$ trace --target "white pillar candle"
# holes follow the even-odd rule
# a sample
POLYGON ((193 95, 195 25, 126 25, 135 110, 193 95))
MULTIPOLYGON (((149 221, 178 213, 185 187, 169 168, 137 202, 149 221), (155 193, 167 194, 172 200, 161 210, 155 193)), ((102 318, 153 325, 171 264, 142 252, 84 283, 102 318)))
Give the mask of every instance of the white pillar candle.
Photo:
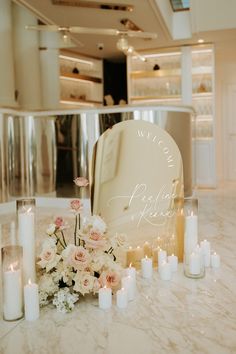
POLYGON ((178 268, 178 257, 173 254, 167 257, 168 261, 168 262, 171 266, 171 268, 172 272, 176 272, 178 268))
POLYGON ((212 268, 219 268, 220 266, 220 255, 215 252, 211 255, 211 264, 212 268))
POLYGON ((211 258, 210 253, 210 242, 209 242, 206 240, 202 241, 200 243, 201 248, 203 252, 204 260, 204 265, 205 267, 209 267, 210 265, 211 258))
POLYGON ((158 254, 158 269, 162 263, 167 261, 167 252, 165 250, 159 249, 158 254))
POLYGON ((160 264, 159 270, 160 278, 163 280, 171 280, 172 273, 171 266, 170 264, 166 262, 162 262, 161 266, 160 264))
POLYGON ((39 300, 38 285, 34 283, 30 283, 32 282, 29 280, 28 284, 24 286, 24 297, 25 315, 25 319, 28 321, 33 321, 38 319, 39 317, 39 300))
POLYGON ((127 307, 128 301, 128 294, 126 289, 122 288, 121 289, 117 291, 116 296, 116 303, 118 308, 122 309, 127 307))
POLYGON ((22 312, 23 304, 22 290, 21 269, 14 269, 14 267, 11 263, 10 269, 3 273, 3 313, 4 319, 9 321, 18 319, 23 316, 23 310, 22 312))
POLYGON ((35 216, 34 211, 33 213, 30 208, 26 211, 20 211, 18 214, 19 236, 19 242, 23 249, 23 276, 24 284, 27 284, 30 278, 34 283, 36 279, 35 262, 35 225, 34 227, 35 221, 35 216))
POLYGON ((141 269, 143 278, 145 278, 150 279, 152 276, 153 269, 152 260, 153 259, 149 258, 147 256, 144 258, 142 258, 141 263, 141 269))
POLYGON ((134 300, 136 291, 136 285, 135 280, 131 277, 132 276, 122 277, 121 282, 122 288, 123 288, 127 291, 128 297, 128 301, 134 300))
POLYGON ((192 252, 189 257, 189 273, 195 275, 200 274, 201 272, 201 257, 200 253, 192 252))
POLYGON ((103 309, 107 309, 111 308, 112 304, 112 293, 111 289, 105 286, 99 289, 99 308, 103 309))
POLYGON ((136 270, 133 266, 132 268, 132 264, 130 264, 129 267, 128 266, 125 270, 125 275, 127 276, 131 276, 135 281, 136 279, 136 270))
POLYGON ((185 223, 184 242, 184 250, 185 254, 189 254, 189 253, 193 252, 193 251, 197 245, 198 241, 198 219, 197 215, 192 215, 194 214, 185 217, 185 223))

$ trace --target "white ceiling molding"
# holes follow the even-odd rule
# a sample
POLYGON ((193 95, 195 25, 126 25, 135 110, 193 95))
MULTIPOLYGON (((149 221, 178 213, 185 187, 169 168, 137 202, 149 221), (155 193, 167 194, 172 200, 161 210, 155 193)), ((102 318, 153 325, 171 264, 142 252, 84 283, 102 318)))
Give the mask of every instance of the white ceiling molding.
POLYGON ((192 36, 191 24, 190 19, 190 11, 184 11, 174 12, 169 1, 163 0, 155 0, 156 6, 158 7, 163 19, 165 22, 167 28, 173 40, 190 39, 192 36))

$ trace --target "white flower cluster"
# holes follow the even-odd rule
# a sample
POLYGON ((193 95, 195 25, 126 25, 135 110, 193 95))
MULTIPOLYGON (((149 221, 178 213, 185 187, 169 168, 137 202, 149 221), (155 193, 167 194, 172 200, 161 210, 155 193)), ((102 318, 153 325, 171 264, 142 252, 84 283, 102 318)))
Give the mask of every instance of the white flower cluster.
MULTIPOLYGON (((40 304, 45 305, 51 300, 60 312, 67 312, 72 310, 75 302, 79 299, 79 294, 83 296, 90 293, 96 294, 101 286, 105 285, 114 289, 119 286, 122 267, 117 263, 113 252, 118 248, 126 245, 125 236, 116 234, 113 238, 109 239, 106 233, 107 227, 104 221, 98 216, 94 215, 87 219, 82 228, 78 230, 78 218, 75 223, 74 238, 74 244, 67 242, 64 234, 65 224, 62 218, 58 217, 52 225, 47 231, 49 237, 43 242, 41 251, 38 262, 40 278, 39 282, 40 298, 40 304)), ((76 219, 79 216, 75 214, 76 219)))
POLYGON ((75 293, 71 294, 69 288, 65 288, 60 290, 54 295, 53 302, 59 312, 66 313, 72 311, 73 307, 74 309, 74 304, 78 301, 79 297, 79 295, 75 293))

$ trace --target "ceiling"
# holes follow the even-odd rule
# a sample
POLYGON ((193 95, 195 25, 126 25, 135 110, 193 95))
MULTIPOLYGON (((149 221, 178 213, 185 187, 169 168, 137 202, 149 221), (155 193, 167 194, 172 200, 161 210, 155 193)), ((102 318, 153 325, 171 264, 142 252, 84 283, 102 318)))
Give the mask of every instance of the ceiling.
MULTIPOLYGON (((74 26, 102 28, 114 28, 120 30, 125 30, 125 26, 119 22, 126 17, 133 22, 145 32, 151 32, 159 34, 157 39, 149 40, 145 39, 129 38, 129 44, 133 46, 138 52, 148 48, 152 48, 168 47, 183 44, 190 44, 197 43, 197 38, 202 37, 207 41, 212 42, 224 40, 230 37, 236 38, 236 30, 232 29, 221 31, 211 31, 195 33, 190 39, 184 40, 173 40, 157 5, 157 0, 106 0, 102 3, 132 5, 134 8, 132 12, 118 10, 113 10, 61 5, 57 5, 53 4, 52 0, 15 0, 14 2, 24 6, 34 13, 38 19, 48 24, 54 24, 62 26, 74 26)), ((83 34, 73 34, 72 38, 77 46, 72 49, 82 54, 113 60, 120 60, 124 59, 124 54, 119 51, 116 46, 118 38, 116 36, 83 34)), ((73 3, 73 0, 64 0, 64 4, 68 2, 73 3)), ((93 3, 100 3, 102 0, 93 0, 93 3)))

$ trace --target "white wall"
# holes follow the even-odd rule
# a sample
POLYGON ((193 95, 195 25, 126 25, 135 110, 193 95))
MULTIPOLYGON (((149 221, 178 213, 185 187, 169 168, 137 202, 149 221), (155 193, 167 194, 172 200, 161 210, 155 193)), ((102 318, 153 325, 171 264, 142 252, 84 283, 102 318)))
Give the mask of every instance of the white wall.
MULTIPOLYGON (((236 46, 234 41, 228 41, 223 43, 217 43, 215 46, 215 56, 216 84, 216 147, 217 167, 217 171, 218 181, 221 182, 225 179, 227 179, 227 165, 233 163, 232 157, 226 155, 225 152, 227 149, 228 140, 225 134, 225 130, 227 126, 229 121, 229 117, 227 116, 228 110, 226 93, 227 95, 227 88, 229 84, 236 84, 236 46)), ((235 118, 236 116, 236 101, 235 103, 235 118)), ((236 123, 236 117, 235 119, 235 125, 236 123)))
POLYGON ((215 30, 235 28, 236 26, 236 15, 235 17, 236 9, 236 0, 190 0, 191 15, 192 21, 192 26, 193 32, 210 31, 215 30))

